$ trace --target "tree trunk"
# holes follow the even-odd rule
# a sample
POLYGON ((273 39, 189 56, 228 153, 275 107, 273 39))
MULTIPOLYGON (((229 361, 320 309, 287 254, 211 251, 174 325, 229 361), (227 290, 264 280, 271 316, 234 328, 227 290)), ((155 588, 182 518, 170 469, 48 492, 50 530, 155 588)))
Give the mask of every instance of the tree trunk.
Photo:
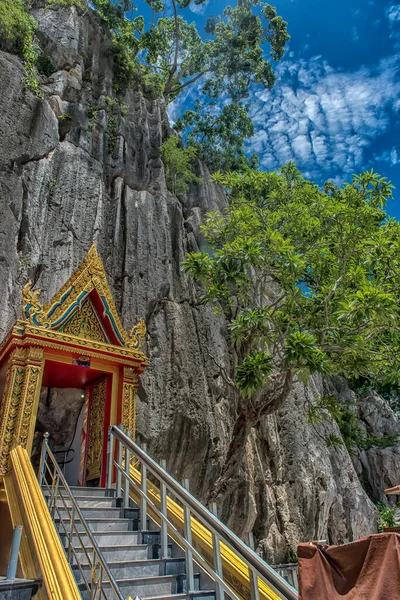
POLYGON ((234 427, 229 447, 221 473, 208 495, 207 502, 217 502, 220 508, 220 518, 230 526, 239 536, 251 531, 257 515, 255 500, 256 493, 251 442, 252 429, 257 426, 263 416, 270 414, 279 410, 287 398, 292 388, 293 382, 293 376, 290 371, 283 374, 272 382, 273 387, 265 388, 252 400, 241 399, 239 403, 239 410, 234 427))
POLYGON ((243 464, 246 452, 246 447, 252 428, 256 423, 252 420, 244 412, 240 412, 236 420, 232 434, 232 437, 226 457, 224 465, 220 476, 210 491, 208 499, 209 502, 216 501, 220 496, 224 496, 228 489, 232 486, 232 482, 238 478, 241 465, 243 464))

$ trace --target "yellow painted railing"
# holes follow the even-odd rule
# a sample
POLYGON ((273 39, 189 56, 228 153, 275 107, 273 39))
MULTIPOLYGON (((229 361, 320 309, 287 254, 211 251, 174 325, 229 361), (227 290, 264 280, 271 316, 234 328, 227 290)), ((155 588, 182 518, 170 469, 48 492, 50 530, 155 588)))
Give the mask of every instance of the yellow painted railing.
POLYGON ((52 600, 82 600, 59 538, 26 450, 19 446, 10 452, 11 466, 11 471, 5 478, 5 488, 13 525, 23 525, 25 535, 20 553, 20 560, 24 576, 32 577, 35 566, 36 558, 47 595, 41 592, 41 599, 48 598, 52 600))
MULTIPOLYGON (((221 542, 221 555, 225 580, 233 587, 235 592, 245 600, 250 597, 250 579, 247 565, 225 544, 221 542)), ((191 518, 192 537, 194 546, 203 552, 202 554, 209 564, 213 564, 212 558, 213 556, 212 533, 201 523, 195 517, 191 518)), ((171 498, 167 496, 167 511, 169 520, 180 530, 183 530, 184 522, 184 510, 171 498)), ((260 600, 281 600, 279 596, 263 581, 259 579, 258 582, 259 588, 260 600)), ((147 491, 151 500, 155 503, 157 507, 160 507, 160 493, 157 487, 153 485, 150 481, 147 481, 147 491)), ((140 487, 141 479, 141 473, 133 464, 130 468, 130 476, 140 487)), ((140 505, 140 494, 131 486, 131 497, 136 503, 140 505)), ((159 519, 153 510, 149 507, 149 512, 154 520, 159 524, 159 519)))

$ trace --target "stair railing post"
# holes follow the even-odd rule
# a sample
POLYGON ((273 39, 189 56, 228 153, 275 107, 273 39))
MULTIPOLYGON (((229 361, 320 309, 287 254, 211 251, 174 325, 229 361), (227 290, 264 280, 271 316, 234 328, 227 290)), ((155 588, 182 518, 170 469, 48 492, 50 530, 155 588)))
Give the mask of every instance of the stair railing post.
MULTIPOLYGON (((116 490, 116 496, 117 498, 121 496, 121 480, 122 476, 121 471, 120 469, 117 469, 116 490)), ((119 440, 117 440, 118 445, 117 458, 117 463, 119 467, 122 467, 122 453, 123 449, 122 446, 122 442, 119 440)))
MULTIPOLYGON (((220 544, 220 539, 213 531, 212 536, 214 567, 216 574, 223 580, 223 569, 222 564, 220 544)), ((225 600, 224 591, 220 583, 216 582, 215 584, 216 600, 225 600)), ((218 518, 217 504, 214 501, 211 505, 211 512, 218 518)))
POLYGON ((7 572, 6 579, 15 579, 17 572, 18 558, 22 533, 22 525, 16 525, 14 529, 8 567, 7 572))
POLYGON ((72 564, 71 556, 72 550, 73 530, 74 528, 75 512, 75 508, 73 504, 72 503, 70 518, 70 529, 69 531, 68 542, 67 559, 69 564, 72 564))
POLYGON ((45 472, 45 463, 47 452, 47 446, 49 435, 48 431, 43 434, 43 440, 41 449, 41 453, 38 473, 39 477, 39 485, 42 486, 44 478, 45 472))
MULTIPOLYGON (((161 558, 168 558, 168 537, 167 524, 165 520, 161 518, 161 533, 160 531, 161 539, 161 558)), ((160 479, 160 509, 163 516, 167 517, 167 489, 165 484, 160 479)), ((161 467, 166 471, 166 460, 162 459, 160 462, 161 467)))
MULTIPOLYGON (((146 465, 142 462, 141 469, 141 489, 143 493, 141 500, 141 510, 140 514, 141 522, 141 528, 144 532, 147 528, 147 499, 146 501, 147 495, 147 469, 146 465)), ((142 447, 145 452, 147 452, 147 445, 144 443, 142 447)))
MULTIPOLYGON (((185 551, 186 565, 187 588, 186 591, 189 594, 195 591, 194 577, 193 552, 187 547, 185 551)), ((188 543, 192 546, 191 512, 189 507, 184 503, 184 536, 188 543)), ((189 479, 185 478, 182 483, 183 487, 185 487, 189 492, 189 479)))
POLYGON ((114 460, 114 445, 115 439, 112 431, 110 426, 109 431, 108 442, 109 450, 108 459, 107 482, 107 488, 110 489, 112 485, 113 468, 114 460))
MULTIPOLYGON (((130 485, 129 481, 130 473, 130 452, 127 446, 125 449, 125 472, 126 476, 124 479, 124 496, 123 503, 125 508, 129 508, 129 495, 130 485)), ((130 432, 131 431, 127 430, 126 434, 130 437, 130 432)))
MULTIPOLYGON (((249 567, 250 587, 250 600, 260 600, 260 596, 259 591, 257 574, 249 567)), ((249 532, 247 536, 248 545, 253 551, 255 546, 254 541, 253 533, 249 532)))

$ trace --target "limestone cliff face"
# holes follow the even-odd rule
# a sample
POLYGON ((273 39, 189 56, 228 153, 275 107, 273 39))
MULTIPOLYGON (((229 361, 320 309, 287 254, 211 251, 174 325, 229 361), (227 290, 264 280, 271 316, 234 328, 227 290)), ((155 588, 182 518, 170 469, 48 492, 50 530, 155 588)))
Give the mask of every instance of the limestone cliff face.
MULTIPOLYGON (((43 51, 52 57, 56 72, 42 81, 44 100, 33 96, 24 85, 22 64, 16 56, 0 52, 0 226, 0 332, 3 336, 19 315, 22 285, 30 278, 49 300, 78 265, 93 242, 98 244, 123 322, 128 327, 142 317, 147 321, 150 365, 140 384, 138 404, 138 435, 155 457, 166 457, 172 474, 190 477, 193 491, 203 498, 218 475, 226 453, 235 414, 235 402, 219 371, 218 364, 229 370, 231 363, 224 322, 207 307, 197 305, 195 291, 179 266, 187 251, 198 248, 198 227, 204 212, 225 207, 224 193, 211 182, 206 167, 197 165, 203 183, 194 186, 183 203, 167 191, 159 148, 168 126, 164 106, 132 89, 125 94, 126 114, 113 110, 107 97, 113 98, 113 62, 110 53, 110 39, 99 18, 90 11, 80 16, 74 8, 52 11, 39 6, 32 12, 39 24, 38 34, 43 51)), ((253 528, 264 557, 276 562, 284 560, 287 549, 302 540, 328 538, 333 543, 345 542, 376 530, 375 510, 356 474, 364 474, 378 491, 379 486, 400 484, 398 448, 376 455, 372 450, 355 465, 344 447, 330 449, 305 420, 304 403, 323 391, 324 384, 318 377, 306 388, 299 384, 281 412, 265 419, 249 439, 228 500, 220 507, 223 518, 240 534, 253 528), (376 474, 383 471, 380 482, 376 474)), ((339 433, 335 424, 325 423, 325 433, 339 433)))

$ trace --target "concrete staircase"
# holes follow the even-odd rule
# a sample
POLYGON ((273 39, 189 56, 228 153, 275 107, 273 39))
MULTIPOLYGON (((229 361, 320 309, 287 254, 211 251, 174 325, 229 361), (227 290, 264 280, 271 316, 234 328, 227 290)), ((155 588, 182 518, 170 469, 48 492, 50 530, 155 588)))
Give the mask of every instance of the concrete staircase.
MULTIPOLYGON (((115 490, 109 489, 76 487, 71 490, 120 589, 125 598, 138 596, 142 600, 215 600, 214 585, 208 576, 199 570, 195 575, 195 592, 187 593, 184 554, 178 545, 169 540, 168 558, 160 558, 160 532, 154 523, 147 521, 145 530, 140 528, 140 512, 138 507, 131 503, 130 509, 120 507, 121 499, 115 497, 115 490)), ((89 581, 91 567, 76 534, 72 539, 76 554, 72 566, 73 572, 84 600, 88 597, 82 574, 78 566, 78 561, 83 572, 88 574, 89 581)), ((61 510, 55 521, 65 546, 68 542, 62 526, 61 519, 69 530, 69 518, 66 508, 62 508, 62 500, 57 500, 61 510)), ((116 598, 106 581, 103 585, 107 598, 116 598)), ((83 532, 81 540, 88 548, 91 557, 90 540, 83 532)), ((77 522, 77 530, 83 530, 82 526, 77 522)))

